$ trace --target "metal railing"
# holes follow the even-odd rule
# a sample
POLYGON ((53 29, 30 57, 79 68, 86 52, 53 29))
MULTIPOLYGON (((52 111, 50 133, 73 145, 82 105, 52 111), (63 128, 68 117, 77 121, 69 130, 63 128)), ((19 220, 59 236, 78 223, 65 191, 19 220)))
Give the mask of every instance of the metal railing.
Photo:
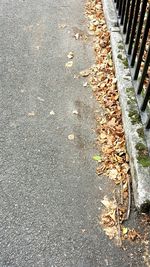
POLYGON ((136 81, 137 86, 136 91, 137 97, 139 94, 142 98, 142 102, 140 106, 141 115, 143 111, 147 116, 146 124, 145 126, 147 130, 150 130, 150 87, 150 71, 149 67, 150 63, 150 0, 114 0, 117 12, 118 18, 118 22, 121 28, 128 58, 130 68, 132 69, 132 76, 133 82, 136 81))

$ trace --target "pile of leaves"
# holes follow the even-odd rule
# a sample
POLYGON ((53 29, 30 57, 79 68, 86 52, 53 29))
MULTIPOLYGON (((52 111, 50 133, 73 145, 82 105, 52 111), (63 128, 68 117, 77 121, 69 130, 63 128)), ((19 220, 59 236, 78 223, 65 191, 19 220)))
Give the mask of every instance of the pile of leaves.
POLYGON ((119 97, 117 87, 117 81, 115 77, 115 73, 112 58, 110 42, 110 35, 105 22, 101 0, 88 0, 86 6, 86 13, 89 23, 89 34, 94 36, 94 48, 96 61, 95 65, 91 67, 90 71, 89 82, 96 98, 105 112, 102 117, 97 117, 97 143, 100 149, 100 153, 102 154, 102 159, 99 163, 97 170, 98 175, 105 174, 116 184, 112 200, 108 200, 106 196, 102 202, 105 207, 105 211, 101 217, 101 222, 107 235, 111 238, 116 238, 121 245, 122 239, 127 238, 134 240, 140 236, 135 230, 130 230, 122 226, 122 223, 129 218, 131 197, 130 188, 130 175, 128 155, 126 149, 124 132, 123 128, 121 110, 119 102, 119 97))

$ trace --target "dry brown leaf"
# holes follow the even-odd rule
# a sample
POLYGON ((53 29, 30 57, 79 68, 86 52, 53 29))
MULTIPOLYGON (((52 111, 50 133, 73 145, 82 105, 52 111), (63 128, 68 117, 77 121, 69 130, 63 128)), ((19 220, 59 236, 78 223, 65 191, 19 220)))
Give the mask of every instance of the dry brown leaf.
POLYGON ((104 228, 104 230, 107 236, 109 236, 110 239, 114 239, 112 238, 116 237, 117 233, 117 229, 116 226, 112 226, 114 227, 108 227, 104 228))
POLYGON ((78 111, 77 110, 73 110, 72 114, 73 112, 73 114, 78 115, 78 111))
POLYGON ((64 65, 68 68, 69 68, 73 66, 73 61, 69 61, 64 65))
POLYGON ((84 84, 83 82, 83 87, 87 87, 88 83, 89 82, 85 82, 84 84))
POLYGON ((33 111, 32 111, 28 113, 28 116, 31 117, 35 116, 35 112, 33 111))
POLYGON ((63 29, 67 27, 68 26, 64 23, 60 24, 58 24, 59 29, 63 29))
POLYGON ((108 171, 108 174, 111 179, 114 180, 117 178, 118 174, 118 173, 117 169, 112 169, 108 171))
POLYGON ((115 210, 116 209, 116 205, 115 201, 112 201, 107 198, 107 197, 106 195, 102 201, 101 199, 101 203, 108 209, 115 210))
POLYGON ((74 140, 75 137, 74 134, 70 134, 69 136, 68 134, 68 138, 70 141, 74 140))
POLYGON ((128 232, 128 239, 132 241, 135 241, 137 239, 141 239, 141 237, 140 233, 139 233, 134 229, 130 230, 128 232))
POLYGON ((85 77, 89 76, 91 72, 91 70, 89 69, 85 69, 87 70, 80 71, 80 76, 85 77))
POLYGON ((72 51, 70 52, 69 53, 67 56, 69 59, 73 59, 74 57, 74 53, 72 51))
POLYGON ((77 32, 74 36, 77 41, 80 37, 80 34, 78 33, 77 32))
POLYGON ((50 112, 50 115, 55 115, 55 113, 52 109, 50 112))

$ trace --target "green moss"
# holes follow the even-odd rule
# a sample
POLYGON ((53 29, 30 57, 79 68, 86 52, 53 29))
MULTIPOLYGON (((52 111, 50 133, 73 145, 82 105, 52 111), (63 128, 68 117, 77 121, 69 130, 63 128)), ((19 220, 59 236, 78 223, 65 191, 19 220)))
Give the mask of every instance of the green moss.
POLYGON ((136 149, 138 153, 138 155, 137 159, 140 164, 144 167, 149 167, 150 165, 150 157, 148 151, 148 149, 145 144, 144 144, 140 142, 136 144, 136 149))
POLYGON ((145 144, 144 144, 140 142, 136 144, 136 149, 141 153, 139 154, 146 155, 148 154, 148 150, 145 144))
POLYGON ((127 103, 130 107, 131 106, 136 103, 136 102, 135 98, 131 97, 129 98, 128 99, 127 103))
POLYGON ((122 60, 122 54, 118 54, 117 58, 121 60, 122 60))
POLYGON ((131 120, 132 124, 136 124, 140 122, 140 116, 137 110, 133 109, 130 109, 128 116, 132 119, 131 120))
POLYGON ((140 164, 144 167, 150 167, 150 157, 148 156, 138 156, 138 158, 137 159, 140 164))
POLYGON ((126 58, 123 58, 122 54, 118 54, 117 58, 121 60, 125 67, 126 68, 128 68, 128 62, 126 58))
POLYGON ((142 88, 141 94, 144 98, 145 97, 145 93, 143 89, 142 88))
POLYGON ((128 96, 128 98, 127 105, 128 103, 130 109, 129 112, 128 116, 132 119, 131 120, 132 124, 136 124, 140 122, 141 121, 139 113, 137 108, 137 104, 135 96, 134 88, 132 87, 128 87, 127 89, 126 87, 126 92, 128 96))
POLYGON ((138 153, 138 155, 137 159, 140 164, 144 167, 150 167, 150 157, 148 153, 148 149, 145 144, 141 143, 137 143, 136 145, 136 149, 138 153))
POLYGON ((118 44, 118 49, 123 50, 124 48, 124 46, 120 44, 119 46, 118 44))
POLYGON ((136 104, 136 100, 135 97, 131 96, 128 96, 128 104, 132 105, 135 104, 136 104))
POLYGON ((123 59, 122 61, 126 69, 127 67, 128 69, 128 63, 127 59, 123 59))
POLYGON ((126 92, 131 94, 132 93, 133 95, 134 91, 134 88, 132 87, 128 87, 127 89, 126 87, 126 92))
POLYGON ((144 130, 141 126, 141 128, 137 129, 137 134, 138 132, 139 137, 143 139, 144 137, 144 130))

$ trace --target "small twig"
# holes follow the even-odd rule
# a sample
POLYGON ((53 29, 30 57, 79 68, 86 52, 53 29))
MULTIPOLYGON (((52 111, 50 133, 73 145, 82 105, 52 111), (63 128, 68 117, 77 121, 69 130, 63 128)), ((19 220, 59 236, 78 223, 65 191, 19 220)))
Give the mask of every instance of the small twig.
POLYGON ((117 223, 118 235, 119 241, 118 245, 121 246, 122 246, 121 232, 120 217, 119 211, 117 198, 116 195, 116 189, 115 191, 115 199, 117 207, 116 208, 117 223))
POLYGON ((121 205, 123 205, 123 183, 122 180, 120 184, 121 188, 121 194, 120 192, 121 196, 121 205))
POLYGON ((130 180, 129 176, 127 176, 128 190, 128 204, 126 216, 125 220, 128 220, 130 215, 131 207, 131 187, 130 180))
POLYGON ((121 229, 119 216, 119 212, 118 205, 116 210, 117 212, 117 220, 118 232, 119 242, 119 246, 122 246, 121 231, 121 229))

